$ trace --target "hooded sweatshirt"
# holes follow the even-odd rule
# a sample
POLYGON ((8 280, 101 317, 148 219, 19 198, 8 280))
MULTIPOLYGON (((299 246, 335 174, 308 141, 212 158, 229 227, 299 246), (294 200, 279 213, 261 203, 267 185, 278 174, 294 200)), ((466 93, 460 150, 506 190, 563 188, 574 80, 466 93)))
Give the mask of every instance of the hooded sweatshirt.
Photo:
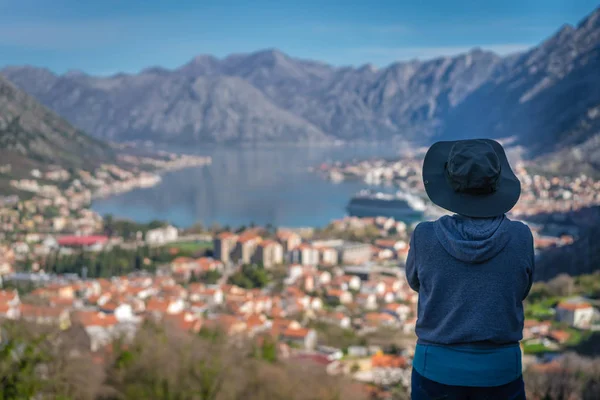
MULTIPOLYGON (((451 352, 465 348, 468 352, 501 353, 503 348, 519 348, 518 343, 522 338, 524 316, 522 303, 531 288, 534 268, 533 238, 528 227, 522 223, 510 220, 504 215, 492 218, 473 218, 457 215, 443 217, 433 222, 425 222, 418 225, 413 233, 406 265, 407 280, 412 289, 419 292, 418 317, 416 328, 420 350, 430 355, 429 346, 436 346, 435 351, 451 351, 446 355, 457 363, 464 361, 468 363, 469 357, 462 359, 451 352)), ((506 357, 513 361, 510 374, 501 374, 496 370, 483 374, 480 379, 463 381, 459 378, 473 367, 466 364, 462 370, 455 371, 459 379, 450 379, 448 384, 463 384, 471 386, 493 386, 509 382, 508 376, 520 377, 520 349, 519 360, 514 360, 512 353, 506 357), (500 379, 487 379, 494 374, 500 379)), ((475 357, 473 363, 481 362, 489 366, 491 360, 484 357, 475 357)), ((426 377, 440 382, 439 375, 432 379, 423 366, 419 372, 426 377)), ((507 364, 501 357, 495 357, 492 363, 507 364)), ((414 368, 419 369, 418 362, 425 362, 420 356, 414 368)), ((442 380, 447 380, 451 372, 445 372, 442 380)), ((431 359, 441 359, 432 353, 431 359)))

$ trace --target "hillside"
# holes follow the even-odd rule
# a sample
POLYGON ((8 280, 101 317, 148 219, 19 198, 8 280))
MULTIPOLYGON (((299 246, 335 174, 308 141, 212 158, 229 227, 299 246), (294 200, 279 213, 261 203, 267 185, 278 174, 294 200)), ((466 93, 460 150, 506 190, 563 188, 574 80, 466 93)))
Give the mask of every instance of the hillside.
POLYGON ((86 135, 71 125, 65 120, 43 106, 31 97, 0 76, 0 164, 5 165, 10 164, 12 173, 17 175, 25 169, 29 171, 32 167, 43 168, 49 165, 59 165, 65 168, 86 168, 113 159, 114 154, 108 145, 86 135))
POLYGON ((580 145, 598 133, 598 113, 593 111, 600 103, 600 8, 575 27, 566 26, 538 46, 524 53, 503 58, 492 53, 476 49, 465 54, 426 61, 399 62, 382 69, 366 65, 362 67, 336 67, 318 62, 296 59, 273 49, 249 54, 237 54, 220 59, 207 55, 199 56, 177 69, 149 68, 137 74, 119 74, 109 77, 94 77, 78 71, 60 75, 36 67, 11 67, 1 70, 11 81, 74 124, 98 137, 114 140, 145 139, 161 142, 191 144, 208 143, 325 141, 330 139, 351 140, 387 140, 400 138, 428 143, 435 139, 479 136, 498 137, 514 137, 535 155, 580 145))
POLYGON ((495 75, 468 96, 449 116, 442 134, 447 136, 455 134, 473 136, 480 132, 484 132, 493 137, 515 137, 535 154, 561 150, 582 144, 600 133, 600 8, 581 22, 577 27, 565 25, 553 36, 538 46, 510 61, 511 65, 503 73, 495 75))

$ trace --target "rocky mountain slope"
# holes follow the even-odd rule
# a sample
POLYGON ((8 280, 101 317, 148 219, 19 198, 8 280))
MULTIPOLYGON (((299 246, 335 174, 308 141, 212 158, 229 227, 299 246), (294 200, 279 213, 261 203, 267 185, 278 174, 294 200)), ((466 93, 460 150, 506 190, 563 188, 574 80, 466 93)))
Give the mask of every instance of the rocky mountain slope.
POLYGON ((14 83, 75 124, 96 136, 115 140, 144 139, 172 143, 283 142, 341 140, 386 140, 398 138, 428 142, 434 139, 482 136, 493 137, 515 137, 535 154, 549 152, 565 146, 578 146, 597 134, 597 114, 593 110, 600 105, 600 8, 575 27, 565 26, 553 36, 528 52, 503 58, 489 52, 474 50, 465 54, 426 61, 400 62, 379 70, 368 65, 358 68, 339 68, 316 62, 294 59, 276 50, 234 55, 221 59, 200 55, 178 69, 149 68, 137 74, 121 74, 110 77, 93 77, 80 72, 57 75, 47 70, 31 67, 10 67, 1 71, 14 83))
POLYGON ((464 136, 472 136, 484 131, 493 137, 513 136, 535 153, 547 151, 555 151, 582 144, 600 132, 600 8, 581 22, 577 27, 565 26, 553 36, 538 46, 512 60, 510 66, 502 73, 493 76, 468 96, 452 112, 446 122, 442 135, 451 135, 461 131, 464 136))
POLYGON ((0 75, 0 165, 11 164, 13 172, 17 172, 20 165, 43 167, 52 164, 59 165, 66 168, 82 168, 114 159, 114 153, 108 145, 86 135, 52 112, 4 78, 0 75))

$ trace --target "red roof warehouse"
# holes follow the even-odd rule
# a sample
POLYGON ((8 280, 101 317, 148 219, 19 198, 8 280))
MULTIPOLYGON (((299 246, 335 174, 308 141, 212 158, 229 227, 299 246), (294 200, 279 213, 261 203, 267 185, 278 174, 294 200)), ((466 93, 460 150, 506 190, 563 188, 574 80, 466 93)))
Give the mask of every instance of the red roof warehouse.
POLYGON ((107 242, 109 238, 106 236, 96 235, 94 236, 66 236, 60 237, 57 241, 60 246, 74 247, 81 246, 92 246, 98 244, 103 244, 107 242))

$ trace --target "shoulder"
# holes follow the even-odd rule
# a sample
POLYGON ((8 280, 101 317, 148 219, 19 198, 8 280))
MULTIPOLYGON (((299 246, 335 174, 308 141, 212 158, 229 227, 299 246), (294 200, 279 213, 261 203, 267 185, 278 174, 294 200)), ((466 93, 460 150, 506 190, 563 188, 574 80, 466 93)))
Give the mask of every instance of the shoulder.
POLYGON ((513 234, 518 235, 523 238, 527 237, 528 238, 532 238, 532 233, 530 229, 525 223, 518 221, 514 221, 507 218, 508 226, 508 230, 513 234))
POLYGON ((425 235, 426 236, 434 230, 434 221, 425 221, 418 224, 417 224, 413 232, 413 237, 418 236, 420 237, 425 235))
POLYGON ((534 247, 534 242, 533 235, 529 227, 525 223, 518 221, 513 221, 508 219, 508 225, 507 229, 513 239, 517 239, 513 241, 513 242, 525 247, 525 248, 530 249, 534 247))
POLYGON ((428 221, 420 222, 420 223, 416 225, 411 236, 411 246, 416 249, 418 247, 428 246, 430 242, 431 238, 435 237, 434 228, 434 222, 428 221))

